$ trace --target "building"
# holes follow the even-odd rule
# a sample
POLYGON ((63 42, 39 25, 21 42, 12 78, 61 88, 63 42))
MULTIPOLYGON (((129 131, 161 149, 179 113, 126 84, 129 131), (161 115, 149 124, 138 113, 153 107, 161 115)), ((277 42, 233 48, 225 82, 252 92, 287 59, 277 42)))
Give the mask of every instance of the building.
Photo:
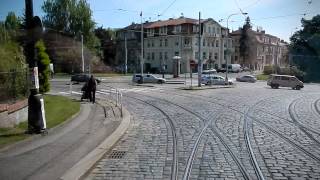
MULTIPOLYGON (((198 57, 198 39, 199 23, 197 19, 181 17, 176 19, 170 19, 162 21, 148 22, 144 23, 144 72, 148 72, 152 73, 159 72, 173 73, 175 72, 184 73, 192 71, 197 71, 198 57)), ((230 63, 231 56, 226 55, 225 50, 232 47, 232 40, 226 36, 228 30, 210 18, 200 21, 202 34, 201 39, 201 57, 203 61, 204 69, 208 68, 221 67, 221 65, 226 63, 227 58, 230 63)), ((140 24, 133 24, 117 32, 117 52, 116 59, 120 62, 124 62, 125 49, 124 46, 124 36, 126 35, 127 42, 128 62, 128 68, 139 70, 138 66, 140 62, 141 46, 140 40, 141 30, 140 24)))
POLYGON ((263 70, 264 66, 271 65, 285 66, 288 58, 287 55, 288 50, 287 45, 284 41, 280 41, 280 38, 269 34, 266 34, 264 30, 260 30, 254 31, 250 27, 247 32, 249 50, 248 51, 246 58, 240 56, 240 43, 241 45, 240 39, 242 35, 242 28, 241 28, 229 34, 233 40, 234 44, 234 52, 231 58, 231 62, 236 64, 240 64, 243 66, 248 67, 254 70, 263 70))

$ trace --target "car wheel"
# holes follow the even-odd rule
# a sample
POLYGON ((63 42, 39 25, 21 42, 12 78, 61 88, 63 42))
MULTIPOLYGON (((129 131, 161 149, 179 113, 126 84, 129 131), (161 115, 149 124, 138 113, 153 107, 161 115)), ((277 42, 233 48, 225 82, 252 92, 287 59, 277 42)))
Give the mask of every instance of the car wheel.
POLYGON ((164 82, 162 80, 158 80, 157 82, 158 84, 162 84, 164 82))
POLYGON ((295 88, 296 90, 300 90, 302 88, 300 86, 296 86, 295 88))

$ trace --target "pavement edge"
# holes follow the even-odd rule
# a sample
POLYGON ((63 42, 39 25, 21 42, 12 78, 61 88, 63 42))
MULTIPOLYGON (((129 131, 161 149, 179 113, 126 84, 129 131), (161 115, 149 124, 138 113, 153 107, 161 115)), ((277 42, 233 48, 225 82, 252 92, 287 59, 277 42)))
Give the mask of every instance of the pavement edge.
POLYGON ((122 136, 126 131, 128 128, 130 124, 130 119, 131 117, 129 112, 124 107, 123 110, 123 117, 121 123, 115 131, 109 136, 98 146, 92 151, 83 158, 71 168, 64 174, 60 177, 60 179, 65 180, 73 180, 82 178, 96 163, 98 161, 102 158, 104 154, 110 150, 113 146, 122 136))

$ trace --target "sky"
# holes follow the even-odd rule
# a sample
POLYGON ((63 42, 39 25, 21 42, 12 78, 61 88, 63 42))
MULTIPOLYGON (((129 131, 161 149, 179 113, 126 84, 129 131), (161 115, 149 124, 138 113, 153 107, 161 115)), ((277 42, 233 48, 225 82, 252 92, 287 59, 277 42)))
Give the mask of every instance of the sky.
MULTIPOLYGON (((245 17, 239 12, 246 12, 250 18, 254 31, 259 27, 265 30, 268 34, 274 35, 289 42, 289 37, 296 31, 301 28, 301 18, 309 19, 320 13, 320 0, 87 0, 93 13, 93 17, 97 27, 103 26, 105 28, 122 28, 129 25, 133 22, 140 23, 140 12, 143 11, 143 21, 151 21, 164 20, 170 18, 177 18, 181 16, 198 19, 199 13, 201 11, 201 18, 212 18, 218 22, 222 19, 220 23, 223 26, 227 26, 226 18, 233 13, 240 13, 229 18, 229 30, 236 30, 244 24, 245 17)), ((4 20, 9 11, 13 11, 20 16, 24 11, 24 0, 0 0, 0 20, 4 20)), ((42 17, 44 14, 41 9, 44 0, 33 0, 34 10, 34 14, 42 17)))

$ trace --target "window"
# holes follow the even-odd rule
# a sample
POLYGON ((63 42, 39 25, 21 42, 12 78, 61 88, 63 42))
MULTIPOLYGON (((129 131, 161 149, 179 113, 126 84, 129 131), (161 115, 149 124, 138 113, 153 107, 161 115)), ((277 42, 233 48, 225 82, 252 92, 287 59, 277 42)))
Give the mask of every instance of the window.
POLYGON ((207 46, 210 47, 210 43, 211 42, 207 41, 207 46))
POLYGON ((208 27, 208 33, 211 34, 211 27, 208 27))
POLYGON ((165 52, 164 57, 167 61, 168 58, 168 56, 167 52, 165 52))
POLYGON ((147 41, 147 47, 150 47, 150 43, 151 42, 147 41))
POLYGON ((238 59, 238 56, 235 56, 235 61, 239 60, 238 59))
POLYGON ((205 39, 203 39, 203 46, 207 45, 206 44, 205 39))
POLYGON ((179 56, 179 52, 177 50, 175 53, 175 56, 179 56))
POLYGON ((218 53, 214 53, 214 59, 217 60, 218 58, 218 53))
POLYGON ((217 28, 213 27, 212 31, 214 35, 216 33, 215 29, 217 28))
POLYGON ((187 45, 191 44, 190 43, 190 38, 185 38, 184 40, 184 44, 187 45))
POLYGON ((168 42, 166 38, 165 40, 165 47, 169 46, 168 45, 168 42))
POLYGON ((216 47, 219 47, 219 40, 216 40, 216 47))
POLYGON ((214 41, 212 41, 211 44, 212 47, 215 47, 214 41))
POLYGON ((153 61, 155 57, 154 54, 155 56, 154 52, 152 52, 151 57, 151 58, 153 61))
POLYGON ((175 44, 177 46, 179 46, 179 41, 176 41, 175 44))
POLYGON ((160 52, 159 55, 159 59, 162 60, 163 59, 162 52, 160 52))
POLYGON ((152 40, 151 42, 151 46, 154 47, 154 41, 152 40))
POLYGON ((291 78, 284 76, 282 76, 281 79, 284 80, 289 80, 291 78))
POLYGON ((159 46, 162 47, 162 39, 160 39, 160 41, 159 46))
POLYGON ((150 53, 147 53, 147 60, 150 60, 150 53))
POLYGON ((203 59, 206 59, 207 55, 206 57, 206 52, 203 52, 203 59))
POLYGON ((199 53, 197 52, 195 52, 195 59, 198 59, 199 53))
POLYGON ((224 46, 226 49, 227 45, 227 42, 225 40, 224 42, 224 46))
POLYGON ((212 52, 210 52, 209 55, 209 59, 212 59, 212 52))

